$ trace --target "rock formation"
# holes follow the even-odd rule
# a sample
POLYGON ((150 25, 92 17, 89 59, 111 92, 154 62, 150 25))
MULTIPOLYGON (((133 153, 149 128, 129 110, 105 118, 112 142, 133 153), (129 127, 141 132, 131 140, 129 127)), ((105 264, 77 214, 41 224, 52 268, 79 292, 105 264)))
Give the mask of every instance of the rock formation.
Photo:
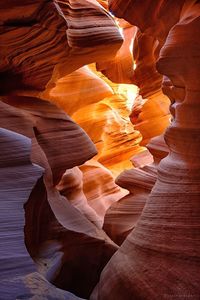
POLYGON ((118 19, 117 21, 122 34, 124 39, 124 41, 121 47, 117 53, 113 60, 106 62, 101 62, 97 64, 97 70, 100 71, 108 78, 113 82, 118 83, 125 83, 129 84, 133 83, 134 69, 134 65, 132 53, 132 46, 136 31, 136 27, 123 20, 118 19))
POLYGON ((165 130, 169 123, 170 116, 169 115, 169 99, 162 93, 161 89, 162 77, 156 69, 156 63, 162 43, 157 40, 157 38, 150 36, 145 33, 142 33, 138 30, 134 41, 133 54, 136 67, 134 73, 133 81, 139 88, 139 95, 136 100, 132 108, 132 112, 130 116, 131 121, 135 125, 135 129, 140 131, 143 137, 142 143, 140 144, 146 145, 152 137, 154 137, 160 134, 165 130))
POLYGON ((0 253, 1 257, 0 272, 0 283, 1 299, 25 299, 33 299, 33 297, 49 299, 52 297, 55 299, 81 299, 67 292, 57 289, 46 280, 42 275, 38 273, 36 267, 27 250, 24 243, 24 235, 25 215, 23 207, 27 200, 33 188, 37 181, 42 175, 44 171, 41 167, 32 164, 30 159, 31 145, 30 139, 11 131, 2 128, 0 137, 1 151, 0 175, 1 179, 0 184, 1 210, 1 236, 0 253))
POLYGON ((0 220, 0 300, 25 299, 103 299, 107 300, 134 299, 143 300, 200 298, 200 279, 199 201, 200 197, 199 113, 200 43, 200 2, 196 0, 143 0, 45 0, 13 1, 7 0, 0 3, 1 20, 0 41, 0 220), (171 123, 163 136, 170 119, 171 123))
POLYGON ((98 102, 107 97, 111 96, 113 93, 111 88, 93 72, 89 68, 88 66, 84 66, 68 75, 63 77, 56 82, 56 86, 48 91, 47 89, 42 96, 62 107, 65 112, 71 116, 78 110, 87 105, 93 104, 98 102))
POLYGON ((199 43, 198 39, 200 26, 199 21, 200 5, 198 1, 156 1, 149 12, 149 19, 144 18, 144 14, 149 5, 149 0, 142 3, 138 1, 114 1, 110 1, 110 6, 117 16, 123 17, 159 39, 166 39, 160 53, 157 68, 159 72, 169 78, 164 85, 164 91, 172 100, 174 111, 172 123, 165 133, 165 138, 170 150, 169 155, 161 161, 158 170, 158 178, 140 218, 134 229, 117 252, 111 259, 102 273, 100 282, 90 299, 142 299, 167 299, 189 297, 193 299, 198 299, 200 294, 199 278, 200 272, 199 257, 200 253, 199 228, 199 200, 200 196, 199 183, 199 146, 198 113, 199 62, 199 43))
POLYGON ((111 171, 110 171, 102 165, 93 159, 86 162, 86 163, 79 167, 83 174, 83 190, 88 202, 89 206, 93 208, 96 212, 101 221, 101 227, 103 226, 104 220, 105 215, 107 210, 112 204, 116 202, 128 193, 127 191, 120 188, 114 181, 111 171))
MULTIPOLYGON (((18 146, 15 152, 14 145, 11 154, 12 170, 7 170, 13 174, 7 183, 13 189, 13 196, 8 200, 10 188, 3 193, 1 198, 2 212, 4 213, 7 207, 11 210, 9 200, 14 205, 18 205, 18 194, 14 195, 18 181, 14 182, 14 176, 20 175, 26 166, 36 174, 30 178, 29 174, 24 174, 19 181, 23 187, 18 209, 15 213, 13 221, 19 220, 19 232, 16 241, 11 239, 15 233, 15 229, 12 225, 12 218, 4 218, 1 240, 4 236, 4 243, 1 243, 1 262, 2 270, 1 295, 2 299, 35 298, 52 299, 80 299, 67 292, 59 290, 55 286, 68 290, 87 299, 98 280, 102 269, 115 251, 117 247, 102 230, 92 223, 63 197, 55 187, 66 170, 82 164, 96 154, 96 150, 92 142, 82 129, 76 124, 62 111, 54 105, 35 97, 40 95, 45 88, 50 89, 58 78, 75 70, 88 63, 109 59, 114 55, 122 43, 122 39, 113 20, 97 2, 86 1, 46 1, 42 3, 40 1, 18 2, 12 3, 3 1, 0 6, 2 18, 1 23, 2 28, 0 36, 1 58, 1 82, 0 87, 1 101, 1 127, 23 134, 17 145, 18 134, 8 132, 9 145, 2 132, 2 151, 12 147, 12 142, 18 146), (27 137, 32 139, 32 148, 27 150, 23 143, 27 144, 27 137), (90 24, 96 16, 96 31, 90 24), (37 175, 42 166, 44 170, 44 177, 37 175), (30 163, 27 158, 28 154, 32 157, 30 163), (23 269, 20 256, 24 258, 23 269), (78 19, 80 27, 75 27, 78 19), (20 147, 23 152, 19 155, 20 147), (6 234, 6 228, 10 228, 6 234)), ((5 150, 2 159, 1 177, 6 174, 5 161, 10 159, 5 150)), ((6 187, 3 180, 1 184, 6 187)))
POLYGON ((104 229, 111 238, 120 246, 127 236, 134 228, 140 216, 148 198, 150 192, 157 178, 157 171, 155 166, 147 166, 142 168, 137 168, 126 170, 120 174, 116 180, 116 183, 123 188, 128 190, 129 194, 122 198, 117 202, 112 205, 106 213, 105 218, 104 225, 104 229))
POLYGON ((73 167, 76 163, 80 164, 85 160, 95 153, 95 149, 90 140, 77 124, 71 121, 69 117, 50 103, 36 99, 32 99, 25 97, 16 97, 13 99, 6 99, 12 106, 1 102, 1 127, 8 127, 24 134, 32 138, 32 161, 43 167, 45 171, 43 180, 39 181, 32 191, 25 207, 26 224, 25 225, 25 243, 30 254, 36 262, 36 266, 45 277, 57 286, 71 291, 87 298, 98 279, 100 270, 117 248, 105 233, 92 224, 70 204, 66 198, 60 196, 54 184, 60 181, 61 171, 73 167), (90 262, 90 249, 92 253, 94 241, 97 257, 97 267, 92 266, 92 280, 90 279, 91 271, 87 275, 80 269, 85 270, 85 265, 81 264, 75 265, 83 256, 88 270, 90 262), (55 155, 61 144, 63 148, 72 147, 67 151, 74 152, 74 160, 68 159, 66 155, 64 162, 61 154, 58 160, 53 160, 51 155, 55 155), (75 156, 81 157, 73 142, 79 139, 82 146, 81 151, 83 160, 76 162, 75 156), (81 245, 88 241, 87 254, 81 249, 81 245), (78 276, 82 281, 78 288, 73 283, 80 279, 74 279, 78 276), (73 252, 74 247, 78 247, 79 251, 73 252), (8 118, 14 122, 7 123, 8 118), (56 132, 55 138, 51 133, 56 132), (80 273, 84 274, 83 278, 80 277, 80 273), (55 121, 57 125, 55 130, 55 121))
POLYGON ((95 159, 102 164, 110 169, 116 177, 126 167, 131 167, 130 158, 135 154, 144 151, 145 148, 138 146, 142 139, 141 135, 131 124, 129 119, 130 109, 128 101, 133 102, 137 91, 137 87, 126 84, 115 84, 108 80, 99 72, 94 69, 94 65, 90 65, 81 68, 66 76, 58 80, 55 87, 51 89, 47 89, 39 95, 58 105, 68 113, 88 134, 97 147, 98 153, 95 159))
POLYGON ((102 226, 102 222, 95 211, 88 204, 87 199, 83 191, 83 175, 79 168, 78 167, 74 167, 74 168, 66 170, 61 179, 61 180, 57 186, 57 188, 66 198, 67 199, 84 215, 93 223, 99 228, 103 227, 102 226))
POLYGON ((52 84, 59 78, 74 71, 84 65, 93 62, 109 59, 115 55, 122 42, 122 39, 113 20, 105 10, 95 1, 74 0, 56 1, 42 1, 37 1, 21 2, 17 1, 10 7, 11 2, 2 1, 0 7, 2 17, 1 22, 3 30, 0 35, 1 55, 2 58, 0 67, 1 75, 1 84, 0 89, 1 93, 9 93, 14 90, 25 89, 35 91, 43 90, 47 83, 52 84), (95 20, 96 27, 92 26, 95 20))

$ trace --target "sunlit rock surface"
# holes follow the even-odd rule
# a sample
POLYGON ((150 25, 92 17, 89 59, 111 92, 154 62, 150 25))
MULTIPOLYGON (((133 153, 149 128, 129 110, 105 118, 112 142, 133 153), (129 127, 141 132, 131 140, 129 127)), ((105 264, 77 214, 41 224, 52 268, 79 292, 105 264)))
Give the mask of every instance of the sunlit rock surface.
POLYGON ((44 97, 55 103, 64 109, 69 115, 73 115, 76 111, 87 105, 93 104, 98 102, 107 97, 111 96, 113 93, 111 88, 93 72, 86 66, 83 67, 60 79, 56 82, 56 86, 50 90, 48 94, 45 91, 43 94, 44 97))
POLYGON ((134 69, 134 63, 133 59, 132 52, 133 43, 135 36, 137 30, 135 26, 132 26, 128 23, 123 20, 117 20, 118 26, 119 24, 120 31, 124 39, 124 41, 121 47, 117 53, 117 54, 113 60, 105 62, 101 62, 97 64, 97 70, 100 71, 108 78, 113 82, 118 83, 125 83, 129 84, 133 83, 134 69))
POLYGON ((169 114, 169 99, 161 92, 162 77, 156 69, 156 61, 158 57, 162 42, 160 42, 154 37, 144 33, 142 33, 138 30, 134 41, 133 54, 136 67, 135 66, 133 81, 140 89, 139 92, 140 96, 138 96, 132 108, 132 111, 130 116, 131 122, 135 125, 135 129, 140 131, 143 137, 142 143, 140 144, 146 145, 151 138, 161 134, 166 128, 169 124, 170 117, 169 114))
POLYGON ((76 71, 58 80, 55 87, 43 93, 40 95, 60 106, 88 133, 98 150, 98 154, 96 160, 111 170, 116 177, 124 169, 132 166, 130 159, 135 154, 144 151, 144 148, 138 145, 142 141, 142 137, 139 131, 135 130, 130 121, 129 117, 131 110, 130 108, 134 102, 137 92, 137 87, 129 84, 113 84, 110 80, 106 79, 103 75, 96 71, 92 65, 83 67, 76 71))
MULTIPOLYGON (((135 94, 137 90, 136 86, 120 85, 114 85, 114 87, 109 85, 110 81, 98 76, 98 72, 94 72, 91 66, 82 68, 59 80, 54 88, 48 93, 44 92, 43 96, 56 103, 68 113, 70 113, 72 117, 88 134, 97 147, 98 153, 93 161, 87 163, 87 167, 81 166, 84 175, 83 188, 88 194, 86 197, 90 204, 95 210, 98 216, 99 226, 103 227, 103 222, 106 211, 112 203, 123 197, 127 192, 116 185, 111 175, 116 176, 127 167, 132 167, 131 158, 133 154, 144 151, 143 147, 139 147, 139 143, 142 139, 141 134, 135 130, 129 119, 130 110, 128 100, 133 102, 135 94), (105 166, 112 171, 112 174, 105 168, 105 166), (96 172, 91 178, 92 170, 96 172), (105 186, 105 179, 109 181, 105 186), (91 172, 88 172, 90 164, 91 172)), ((67 192, 67 182, 65 188, 62 182, 60 188, 65 190, 65 195, 67 192)), ((76 205, 80 206, 83 201, 71 201, 76 205)), ((78 189, 77 185, 74 189, 78 189)))

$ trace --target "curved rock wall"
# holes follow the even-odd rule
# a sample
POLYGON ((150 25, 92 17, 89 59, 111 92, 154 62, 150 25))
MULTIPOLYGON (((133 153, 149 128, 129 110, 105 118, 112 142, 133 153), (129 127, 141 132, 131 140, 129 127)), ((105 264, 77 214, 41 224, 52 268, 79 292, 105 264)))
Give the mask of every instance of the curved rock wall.
POLYGON ((200 293, 199 281, 200 269, 199 261, 200 253, 200 242, 198 233, 200 228, 199 217, 199 201, 200 197, 199 182, 199 140, 198 117, 199 109, 198 100, 200 60, 199 51, 199 20, 200 6, 199 1, 185 1, 184 6, 182 1, 178 2, 170 1, 155 1, 155 7, 152 6, 154 14, 149 13, 149 19, 144 19, 144 14, 149 4, 149 0, 142 3, 138 1, 120 1, 110 0, 110 6, 117 15, 126 19, 159 39, 166 38, 158 58, 157 67, 159 72, 170 79, 164 80, 163 91, 172 99, 173 113, 173 122, 164 135, 170 150, 169 155, 162 160, 158 168, 158 178, 140 218, 134 229, 117 252, 111 259, 102 273, 100 282, 90 299, 167 299, 190 297, 197 300, 200 293), (160 23, 164 27, 159 27, 160 23), (143 20, 144 24, 140 24, 143 20))
POLYGON ((67 0, 63 1, 15 1, 10 8, 10 2, 2 1, 0 6, 2 18, 1 22, 2 30, 0 37, 1 56, 2 56, 0 68, 1 74, 1 80, 0 91, 4 93, 9 93, 13 90, 25 89, 34 91, 43 90, 51 78, 51 85, 59 78, 70 73, 86 64, 96 61, 108 59, 115 55, 122 42, 122 39, 113 20, 103 8, 95 1, 84 1, 67 0), (90 26, 94 23, 94 19, 96 26, 90 26))
POLYGON ((102 269, 118 247, 113 243, 103 230, 95 225, 96 220, 92 224, 89 218, 72 206, 67 198, 61 195, 56 187, 66 169, 72 168, 85 162, 96 154, 95 147, 85 132, 62 111, 54 105, 40 99, 40 91, 52 88, 56 80, 88 63, 109 59, 116 53, 122 42, 122 38, 114 21, 102 7, 95 1, 30 1, 26 3, 21 1, 7 2, 3 1, 0 5, 1 15, 0 51, 1 55, 0 70, 1 74, 0 93, 2 101, 0 105, 1 113, 0 126, 4 128, 1 132, 2 166, 1 170, 2 178, 1 201, 3 226, 1 233, 1 262, 1 274, 0 297, 5 300, 26 298, 49 299, 79 299, 78 296, 88 298, 92 290, 98 281, 102 269), (10 209, 11 218, 6 217, 5 212, 10 209), (19 146, 14 139, 23 141, 19 146), (41 166, 45 170, 42 178, 41 166), (63 290, 72 291, 76 296, 63 290), (95 18, 96 27, 92 25, 95 18), (12 164, 9 170, 9 159, 12 164), (7 133, 6 129, 14 131, 7 133), (26 156, 32 157, 27 161, 26 156), (25 147, 28 141, 29 148, 25 147), (8 148, 12 149, 9 155, 8 148), (24 135, 19 137, 19 133, 24 135))
POLYGON ((132 108, 132 111, 130 116, 131 122, 135 125, 135 129, 140 131, 143 137, 142 143, 140 144, 146 145, 151 138, 161 134, 166 128, 169 124, 170 117, 169 112, 169 100, 162 92, 161 87, 162 81, 162 77, 156 69, 156 63, 162 43, 161 41, 159 42, 157 38, 149 35, 145 33, 142 33, 138 30, 134 41, 133 54, 136 67, 135 66, 133 81, 139 88, 139 96, 136 100, 132 108))

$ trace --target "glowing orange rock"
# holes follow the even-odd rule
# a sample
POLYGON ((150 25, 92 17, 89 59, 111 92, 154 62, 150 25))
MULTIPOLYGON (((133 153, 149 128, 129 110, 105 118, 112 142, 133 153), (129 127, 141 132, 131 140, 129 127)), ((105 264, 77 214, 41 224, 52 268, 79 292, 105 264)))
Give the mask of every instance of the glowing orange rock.
POLYGON ((41 96, 55 103, 61 107, 67 114, 71 115, 81 108, 90 104, 96 103, 107 97, 112 96, 113 92, 110 86, 107 84, 86 66, 85 66, 68 75, 63 77, 56 82, 56 86, 49 90, 47 89, 41 96))
POLYGON ((126 26, 119 20, 120 28, 121 31, 124 39, 124 41, 121 47, 117 53, 113 60, 105 62, 101 62, 97 64, 97 70, 100 71, 108 78, 112 81, 116 83, 126 83, 130 84, 133 83, 134 67, 134 63, 132 54, 132 50, 133 42, 136 32, 136 27, 132 26, 131 25, 127 23, 126 26))
POLYGON ((169 99, 163 94, 161 90, 162 76, 157 72, 156 67, 156 61, 161 45, 159 44, 157 39, 144 33, 141 33, 138 29, 134 42, 133 54, 136 67, 134 71, 134 78, 133 82, 140 88, 139 92, 141 96, 137 98, 132 108, 132 112, 130 116, 131 121, 135 125, 135 129, 140 131, 143 137, 143 140, 141 144, 146 145, 152 137, 159 135, 164 132, 169 123, 169 99))
POLYGON ((98 150, 98 154, 96 158, 100 163, 112 170, 114 175, 117 175, 127 167, 131 167, 132 165, 130 161, 131 157, 136 153, 138 153, 144 150, 139 144, 142 139, 141 134, 137 131, 135 131, 127 116, 125 118, 125 111, 123 116, 118 111, 124 107, 125 99, 114 94, 113 96, 102 101, 97 104, 89 105, 78 111, 73 115, 73 119, 88 133, 98 150), (114 103, 118 103, 118 109, 116 106, 114 103), (121 104, 119 104, 121 100, 121 104))

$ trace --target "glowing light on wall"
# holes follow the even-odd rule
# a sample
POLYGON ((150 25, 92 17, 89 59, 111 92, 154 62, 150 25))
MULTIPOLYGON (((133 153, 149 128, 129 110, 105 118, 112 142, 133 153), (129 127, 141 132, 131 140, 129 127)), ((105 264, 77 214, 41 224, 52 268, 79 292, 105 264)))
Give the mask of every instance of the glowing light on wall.
POLYGON ((131 111, 133 105, 136 97, 137 97, 138 93, 138 87, 132 84, 119 84, 119 86, 117 92, 122 95, 127 99, 126 103, 126 107, 131 111))
POLYGON ((124 38, 123 29, 124 28, 119 27, 119 31, 122 37, 124 38))

